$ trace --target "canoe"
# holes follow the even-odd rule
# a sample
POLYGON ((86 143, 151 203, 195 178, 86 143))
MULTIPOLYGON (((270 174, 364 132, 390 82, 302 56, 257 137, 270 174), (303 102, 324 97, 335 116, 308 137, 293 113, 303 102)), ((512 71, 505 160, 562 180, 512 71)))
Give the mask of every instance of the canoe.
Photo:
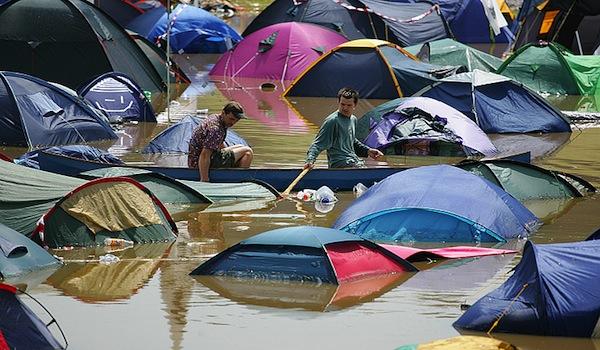
MULTIPOLYGON (((316 189, 325 185, 335 191, 350 191, 358 182, 368 187, 397 172, 412 168, 408 167, 347 168, 339 169, 315 168, 308 173, 296 184, 295 189, 301 189, 305 188, 316 189)), ((210 169, 210 177, 213 181, 223 183, 256 182, 269 185, 279 191, 283 191, 300 173, 303 169, 295 168, 229 168, 225 169, 210 169)), ((38 156, 40 170, 71 176, 75 176, 83 172, 102 168, 113 167, 117 165, 92 161, 41 151, 38 156)), ((132 166, 133 168, 149 170, 180 180, 199 181, 199 173, 197 169, 177 167, 169 167, 147 166, 132 166)), ((506 157, 507 159, 528 160, 528 153, 506 157)))

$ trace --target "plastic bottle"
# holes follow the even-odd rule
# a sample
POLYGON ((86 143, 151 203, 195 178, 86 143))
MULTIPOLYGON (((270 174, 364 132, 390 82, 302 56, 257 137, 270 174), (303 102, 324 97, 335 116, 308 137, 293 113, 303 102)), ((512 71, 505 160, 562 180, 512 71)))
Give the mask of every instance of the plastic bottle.
POLYGON ((314 200, 315 192, 317 191, 310 189, 305 189, 303 190, 298 192, 296 198, 297 196, 297 199, 305 201, 309 201, 314 200))
POLYGON ((105 237, 104 244, 106 246, 131 246, 135 243, 131 241, 119 238, 113 238, 107 237, 106 239, 105 237))
POLYGON ((118 262, 121 260, 116 256, 112 254, 107 254, 99 257, 99 262, 106 265, 118 262))
POLYGON ((322 203, 331 203, 337 201, 337 198, 336 198, 334 193, 330 188, 326 186, 321 186, 315 193, 315 200, 322 203))
POLYGON ((364 185, 361 183, 357 183, 353 188, 353 192, 355 196, 356 197, 360 197, 364 192, 368 190, 368 188, 364 185))

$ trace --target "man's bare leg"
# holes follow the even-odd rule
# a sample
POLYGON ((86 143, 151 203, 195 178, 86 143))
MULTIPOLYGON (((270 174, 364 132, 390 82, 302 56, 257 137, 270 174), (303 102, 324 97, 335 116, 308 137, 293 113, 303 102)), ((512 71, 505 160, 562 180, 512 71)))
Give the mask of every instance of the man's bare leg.
POLYGON ((249 168, 253 159, 253 152, 251 148, 247 146, 239 145, 234 145, 229 147, 224 148, 223 151, 232 151, 233 153, 236 166, 244 168, 249 168))

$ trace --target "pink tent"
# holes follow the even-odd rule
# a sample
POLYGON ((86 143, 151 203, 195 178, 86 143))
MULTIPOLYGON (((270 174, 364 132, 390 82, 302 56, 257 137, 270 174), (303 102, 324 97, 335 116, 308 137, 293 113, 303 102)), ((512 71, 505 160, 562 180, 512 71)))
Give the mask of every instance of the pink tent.
POLYGON ((255 32, 245 38, 232 49, 224 54, 215 65, 208 75, 214 76, 262 78, 272 80, 293 80, 306 68, 321 55, 340 44, 347 41, 342 35, 321 26, 306 23, 292 22, 271 25, 255 32))

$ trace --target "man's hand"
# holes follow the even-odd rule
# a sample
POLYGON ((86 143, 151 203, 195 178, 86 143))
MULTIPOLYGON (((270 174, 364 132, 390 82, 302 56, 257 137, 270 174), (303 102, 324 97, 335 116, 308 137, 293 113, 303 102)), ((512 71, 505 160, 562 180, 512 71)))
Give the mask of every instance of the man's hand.
POLYGON ((377 149, 371 148, 368 151, 368 156, 374 159, 378 159, 379 157, 383 156, 383 153, 377 149))
POLYGON ((311 171, 314 167, 314 163, 305 163, 303 169, 311 169, 311 171))

